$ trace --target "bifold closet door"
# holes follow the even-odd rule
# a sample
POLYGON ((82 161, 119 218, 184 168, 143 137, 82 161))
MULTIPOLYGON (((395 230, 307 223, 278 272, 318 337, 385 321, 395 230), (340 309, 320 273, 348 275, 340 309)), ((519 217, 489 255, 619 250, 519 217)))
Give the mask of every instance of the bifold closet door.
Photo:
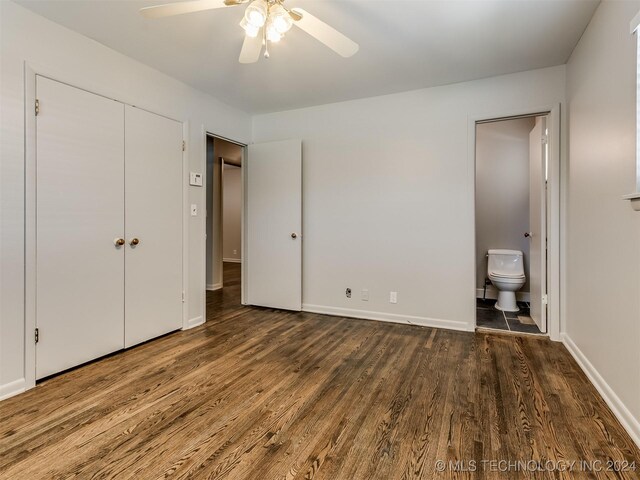
POLYGON ((114 101, 37 75, 36 90, 41 110, 36 118, 36 180, 37 186, 36 211, 36 324, 39 331, 39 341, 36 346, 36 378, 42 378, 120 349, 124 348, 124 246, 119 246, 116 240, 124 237, 124 105, 114 101))
POLYGON ((125 217, 126 245, 125 268, 125 346, 128 347, 182 327, 182 172, 182 123, 129 106, 125 106, 125 192, 126 204, 125 217))

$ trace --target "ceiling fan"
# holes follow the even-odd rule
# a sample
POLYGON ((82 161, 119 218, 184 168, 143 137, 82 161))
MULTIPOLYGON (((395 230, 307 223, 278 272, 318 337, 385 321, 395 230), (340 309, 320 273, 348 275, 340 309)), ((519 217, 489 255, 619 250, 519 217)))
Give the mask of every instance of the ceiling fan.
POLYGON ((192 0, 141 8, 140 13, 146 18, 158 18, 240 5, 249 2, 240 25, 245 31, 245 37, 239 59, 240 63, 256 63, 264 46, 265 51, 264 58, 269 58, 269 43, 276 43, 295 25, 343 57, 350 57, 358 51, 359 45, 335 29, 304 10, 300 8, 287 9, 283 4, 284 0, 192 0))

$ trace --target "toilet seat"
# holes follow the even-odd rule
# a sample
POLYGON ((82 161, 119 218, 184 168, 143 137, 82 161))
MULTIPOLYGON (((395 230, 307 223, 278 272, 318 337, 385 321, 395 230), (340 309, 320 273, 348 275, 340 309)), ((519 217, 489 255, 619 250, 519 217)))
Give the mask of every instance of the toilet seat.
POLYGON ((494 280, 506 284, 524 284, 525 276, 520 276, 516 277, 510 276, 502 276, 498 274, 489 274, 489 279, 493 281, 494 280))
POLYGON ((525 279, 525 275, 523 274, 512 274, 504 273, 490 272, 488 277, 494 277, 498 279, 503 279, 507 280, 509 279, 520 280, 525 279))

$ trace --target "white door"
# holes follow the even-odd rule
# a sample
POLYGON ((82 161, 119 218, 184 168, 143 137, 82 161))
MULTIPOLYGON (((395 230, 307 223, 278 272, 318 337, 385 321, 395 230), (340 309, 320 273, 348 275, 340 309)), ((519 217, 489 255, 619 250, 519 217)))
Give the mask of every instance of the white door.
POLYGON ((116 245, 114 241, 124 236, 124 106, 120 103, 37 75, 36 89, 41 111, 36 118, 37 193, 36 212, 36 322, 39 333, 39 341, 36 346, 36 378, 41 378, 124 348, 124 247, 116 245))
POLYGON ((247 264, 246 294, 247 304, 300 311, 302 304, 302 238, 301 234, 302 222, 302 149, 300 140, 291 140, 249 145, 245 173, 247 177, 247 208, 246 234, 247 264))
POLYGON ((530 133, 530 202, 529 206, 530 224, 529 232, 530 248, 529 258, 530 262, 530 315, 542 333, 546 331, 546 304, 543 304, 543 297, 546 297, 546 152, 547 148, 546 131, 546 117, 537 117, 535 126, 530 133))
POLYGON ((182 293, 183 289, 182 272, 182 123, 129 106, 125 106, 125 195, 126 201, 125 224, 125 345, 128 347, 182 327, 182 293))

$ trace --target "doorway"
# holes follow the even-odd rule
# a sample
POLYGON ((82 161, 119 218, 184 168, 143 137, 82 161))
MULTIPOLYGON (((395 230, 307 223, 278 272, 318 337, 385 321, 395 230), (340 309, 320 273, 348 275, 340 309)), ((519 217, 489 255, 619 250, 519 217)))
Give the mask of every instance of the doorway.
POLYGON ((207 318, 225 306, 241 305, 241 281, 242 259, 243 177, 242 167, 245 146, 208 133, 206 139, 206 291, 206 310, 207 318))
POLYGON ((549 209, 549 132, 548 128, 549 112, 536 114, 479 121, 475 123, 475 166, 476 298, 476 328, 542 335, 547 334, 548 264, 547 246, 549 209))
POLYGON ((242 305, 250 305, 300 311, 302 303, 302 144, 300 140, 288 140, 256 144, 248 146, 206 133, 206 202, 205 283, 206 287, 205 310, 208 320, 221 310, 242 305), (239 243, 230 235, 225 245, 225 230, 240 223, 239 243), (240 218, 225 219, 225 202, 230 211, 240 212, 240 218), (239 191, 239 195, 233 192, 233 201, 228 195, 230 191, 239 191))

